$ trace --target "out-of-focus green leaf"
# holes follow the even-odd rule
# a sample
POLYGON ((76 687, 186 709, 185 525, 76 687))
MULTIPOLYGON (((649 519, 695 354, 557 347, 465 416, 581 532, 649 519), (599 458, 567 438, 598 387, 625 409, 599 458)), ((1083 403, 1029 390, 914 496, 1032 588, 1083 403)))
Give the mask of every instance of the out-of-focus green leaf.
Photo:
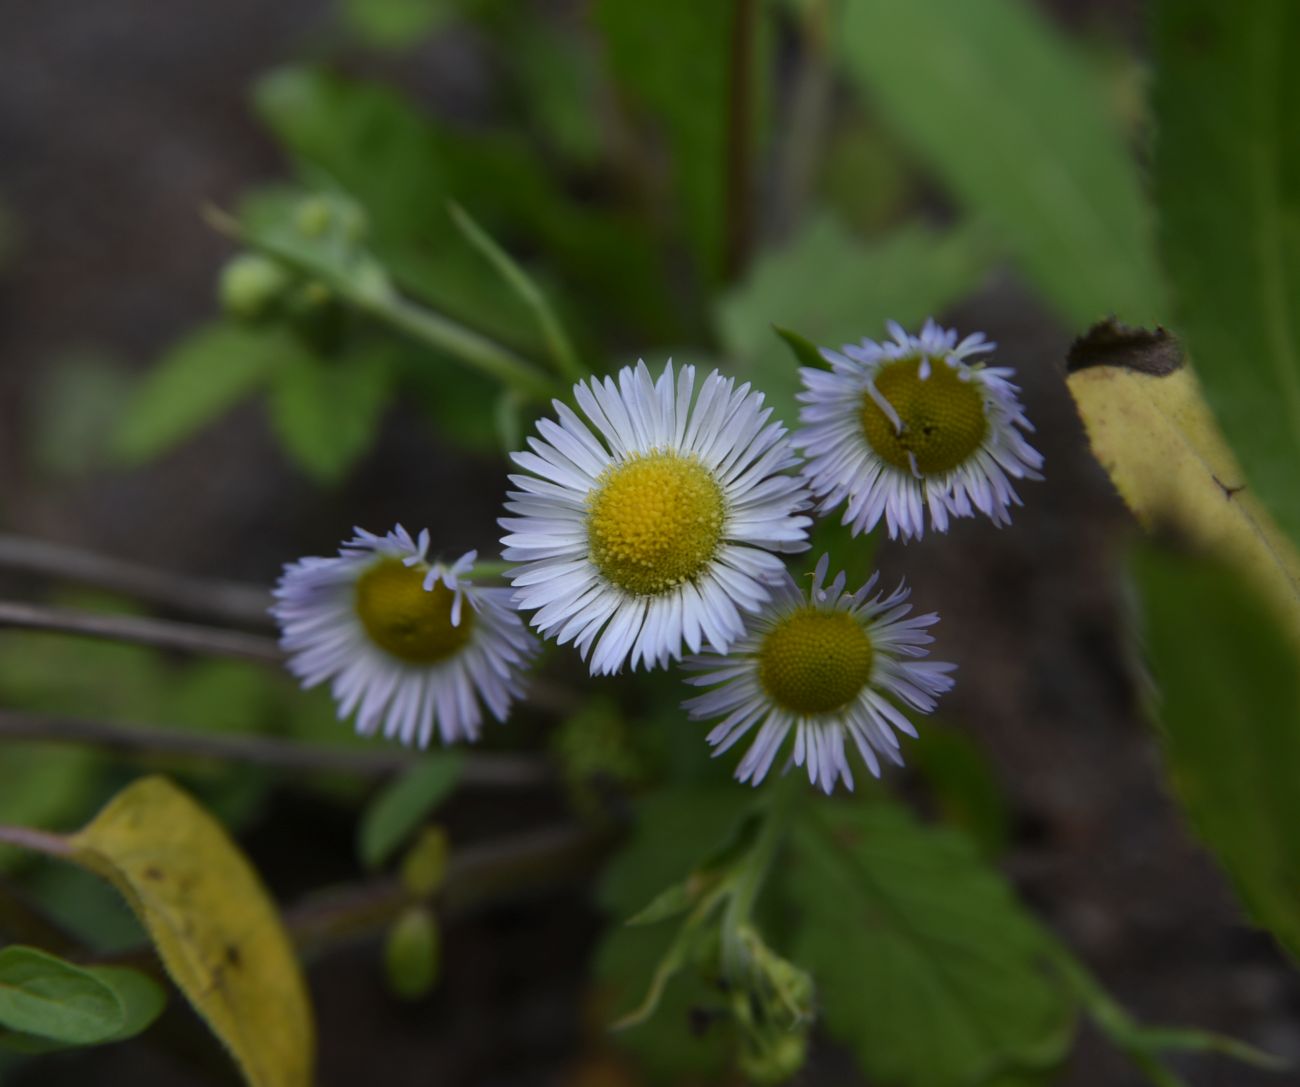
POLYGON ((1293 958, 1300 959, 1300 810, 1300 677, 1293 643, 1247 579, 1230 570, 1172 554, 1142 555, 1137 568, 1145 606, 1147 647, 1160 694, 1156 709, 1174 784, 1199 833, 1229 873, 1254 920, 1271 931, 1293 958))
POLYGON ((281 359, 296 352, 291 340, 283 331, 214 324, 202 328, 179 342, 146 374, 115 430, 109 452, 122 464, 137 464, 159 455, 205 426, 269 379, 281 359))
POLYGON ((1024 0, 907 0, 856 0, 843 6, 844 25, 838 39, 848 69, 972 214, 992 222, 1022 267, 1068 321, 1086 326, 1112 312, 1134 322, 1155 323, 1162 315, 1162 290, 1148 214, 1141 193, 1136 166, 1115 123, 1103 113, 1101 89, 1082 58, 1024 0))
POLYGON ((12 945, 0 950, 0 1025, 13 1033, 0 1036, 0 1044, 26 1052, 41 1051, 72 1045, 90 1045, 125 1039, 141 1032, 156 1018, 166 1001, 160 988, 146 977, 126 968, 82 968, 36 948, 12 945))
POLYGON ((800 913, 794 959, 814 974, 828 1031, 852 1047, 869 1079, 911 1087, 957 1087, 1050 1068, 1061 1060, 1073 1035, 1073 1003, 1046 971, 1044 941, 998 874, 981 863, 969 843, 956 832, 916 826, 901 808, 883 803, 855 804, 829 802, 804 806, 793 830, 794 858, 782 884, 800 913))
POLYGON ((28 415, 28 447, 33 465, 41 472, 57 476, 76 477, 94 470, 102 461, 104 450, 134 390, 134 377, 112 359, 94 351, 76 351, 53 359, 38 373, 28 415))
POLYGON ((342 0, 341 13, 348 27, 366 43, 379 48, 398 48, 417 44, 455 16, 460 5, 453 0, 342 0))
POLYGON ((706 280, 713 281, 721 274, 726 213, 725 158, 728 100, 728 62, 733 6, 725 3, 700 3, 695 0, 662 0, 655 4, 627 3, 622 0, 597 0, 594 17, 604 34, 614 74, 633 102, 659 127, 670 154, 674 188, 681 206, 686 232, 706 280))
POLYGON ((374 438, 391 385, 392 368, 386 351, 352 352, 343 358, 324 360, 302 354, 286 357, 276 372, 269 403, 273 428, 293 460, 321 483, 335 483, 369 447, 374 438))
POLYGON ((462 758, 458 753, 449 751, 428 756, 381 790, 363 814, 358 833, 358 850, 363 863, 368 867, 374 868, 384 864, 437 806, 456 786, 463 764, 462 758))
POLYGON ((906 227, 870 247, 853 239, 833 217, 823 215, 812 220, 789 244, 760 256, 744 282, 723 296, 714 312, 719 335, 729 355, 742 366, 788 426, 797 420, 798 365, 825 365, 818 360, 799 361, 773 333, 773 326, 791 331, 816 344, 838 348, 843 343, 885 336, 884 322, 890 318, 911 326, 936 313, 974 288, 989 264, 988 249, 977 229, 967 228, 943 235, 919 226, 906 227))
POLYGON ((1300 541, 1300 494, 1294 469, 1300 458, 1300 141, 1296 138, 1295 119, 1300 113, 1300 86, 1292 69, 1294 45, 1300 38, 1300 7, 1286 0, 1262 0, 1246 5, 1223 5, 1204 0, 1182 0, 1157 4, 1156 41, 1159 64, 1155 90, 1157 145, 1155 171, 1165 260, 1174 289, 1177 323, 1211 405, 1252 486, 1294 541, 1300 541))
POLYGON ((1011 817, 1007 802, 988 757, 967 734, 948 728, 933 726, 923 730, 908 754, 908 760, 915 766, 926 781, 944 818, 968 834, 986 857, 995 857, 1005 849, 1010 839, 1011 817))
MULTIPOLYGON (((94 754, 83 749, 34 744, 5 743, 0 761, 0 822, 11 825, 57 826, 82 814, 88 802, 93 804, 93 790, 98 772, 98 764, 94 754)), ((7 846, 0 848, 0 871, 24 862, 26 855, 7 846)))

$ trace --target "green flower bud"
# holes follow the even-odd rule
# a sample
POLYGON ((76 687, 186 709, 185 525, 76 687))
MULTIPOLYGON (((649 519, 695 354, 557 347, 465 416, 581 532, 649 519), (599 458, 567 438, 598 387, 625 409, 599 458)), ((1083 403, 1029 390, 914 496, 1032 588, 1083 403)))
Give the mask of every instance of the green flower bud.
POLYGON ((449 844, 445 832, 439 827, 426 827, 420 833, 402 861, 400 873, 403 885, 414 897, 427 898, 437 891, 445 876, 449 850, 449 844))
POLYGON ((265 317, 282 301, 293 280, 292 274, 276 261, 255 253, 242 253, 231 259, 223 268, 220 277, 218 293, 223 310, 237 320, 255 321, 265 317))
POLYGON ((426 908, 417 906, 409 909, 401 915, 389 930, 384 951, 384 960, 387 979, 390 987, 395 994, 404 999, 415 1000, 427 994, 436 983, 439 963, 440 938, 436 920, 426 908))

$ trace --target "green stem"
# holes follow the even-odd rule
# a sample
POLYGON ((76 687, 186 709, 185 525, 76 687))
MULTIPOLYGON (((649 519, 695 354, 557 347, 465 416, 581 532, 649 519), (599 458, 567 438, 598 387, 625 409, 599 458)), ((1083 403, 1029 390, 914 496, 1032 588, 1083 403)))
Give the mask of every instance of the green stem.
POLYGON ((770 792, 760 828, 752 846, 731 881, 731 889, 722 923, 722 964, 725 975, 731 980, 742 977, 746 964, 746 956, 741 931, 751 920, 755 904, 764 884, 774 858, 784 840, 789 821, 789 812, 800 781, 796 778, 781 778, 775 782, 770 792))

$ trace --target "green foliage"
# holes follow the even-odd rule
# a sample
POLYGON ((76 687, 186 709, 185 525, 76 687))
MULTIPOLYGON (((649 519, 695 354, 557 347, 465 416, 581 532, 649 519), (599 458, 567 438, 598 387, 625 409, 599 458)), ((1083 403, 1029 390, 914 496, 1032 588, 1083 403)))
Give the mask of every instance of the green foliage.
POLYGON ((733 12, 731 4, 668 0, 653 4, 626 3, 620 0, 598 0, 594 16, 605 37, 609 60, 617 80, 637 107, 658 127, 669 154, 673 188, 690 244, 705 282, 715 282, 721 275, 726 208, 725 151, 727 132, 727 59, 733 12))
MULTIPOLYGON (((1137 171, 1120 133, 1104 112, 1098 83, 1071 46, 1057 36, 1024 0, 988 0, 974 5, 963 0, 858 0, 845 6, 839 45, 847 69, 895 123, 902 138, 913 145, 970 212, 992 223, 1023 269, 1071 324, 1087 325, 1111 312, 1136 322, 1155 322, 1163 313, 1161 282, 1137 171)), ((1203 160, 1183 167, 1200 170, 1203 160)))
POLYGON ((1297 677, 1294 643, 1280 627, 1272 609, 1240 574, 1189 558, 1162 554, 1144 556, 1137 568, 1145 606, 1147 647, 1160 694, 1156 709, 1173 781, 1201 836, 1229 872, 1255 921, 1270 930, 1293 958, 1300 958, 1300 849, 1300 792, 1295 787, 1296 768, 1300 765, 1300 681, 1297 677))
POLYGON ((448 751, 427 756, 380 791, 363 814, 358 833, 358 853, 366 867, 376 868, 386 863, 456 786, 464 762, 459 753, 448 751))
POLYGON ((766 253, 756 261, 744 283, 724 294, 714 310, 719 336, 727 352, 776 408, 776 415, 790 425, 797 423, 795 393, 799 390, 798 365, 826 365, 817 357, 792 358, 789 349, 773 335, 773 326, 795 332, 816 345, 837 348, 843 343, 885 336, 884 321, 892 319, 909 326, 939 312, 973 288, 989 265, 988 249, 981 233, 969 227, 942 235, 921 226, 909 226, 870 246, 857 241, 829 214, 814 218, 797 237, 781 248, 766 253))
POLYGON ((1155 169, 1162 247, 1174 290, 1177 319, 1208 398, 1249 479, 1293 541, 1300 540, 1300 498, 1293 471, 1300 451, 1300 143, 1295 139, 1294 118, 1300 110, 1300 88, 1291 71, 1291 47, 1300 35, 1300 9, 1285 0, 1263 0, 1247 5, 1222 5, 1205 0, 1157 4, 1156 41, 1159 64, 1154 94, 1158 136, 1155 169))
POLYGON ((349 29, 368 44, 380 48, 399 48, 415 45, 457 15, 460 5, 454 0, 341 0, 340 12, 349 29))
POLYGON ((166 1002, 162 991, 154 982, 133 970, 111 967, 79 967, 36 948, 12 945, 0 950, 0 1025, 8 1032, 0 1036, 0 1044, 23 1051, 40 1051, 67 1046, 91 1045, 127 1039, 149 1027, 166 1002))
POLYGON ((426 907, 414 906, 405 911, 390 928, 385 942, 384 957, 386 977, 392 991, 404 1000, 415 1000, 427 994, 433 987, 437 979, 440 949, 440 937, 436 919, 426 907))
POLYGON ((908 762, 915 766, 927 783, 943 818, 967 834, 986 858, 998 857, 1010 844, 1012 833, 1012 815, 989 757, 968 734, 944 726, 932 718, 908 751, 908 762))
POLYGON ((288 455, 320 483, 335 483, 372 444, 392 385, 391 352, 379 347, 363 351, 354 351, 339 359, 319 359, 302 354, 285 358, 277 370, 270 392, 269 407, 272 426, 288 455))
POLYGON ((136 465, 159 455, 202 428, 270 379, 275 368, 285 357, 299 352, 290 337, 281 330, 268 330, 217 323, 204 327, 179 341, 144 378, 118 424, 111 443, 111 453, 121 464, 136 465))
POLYGON ((793 830, 793 858, 783 884, 800 915, 794 946, 796 960, 811 970, 820 992, 826 1029, 852 1047, 869 1078, 893 1084, 933 1087, 984 1082, 995 1076, 1049 1069, 1062 1059, 1073 1033, 1073 1005, 1047 972, 1045 943, 997 873, 983 866, 968 843, 953 831, 917 827, 897 806, 832 802, 805 805, 793 830))

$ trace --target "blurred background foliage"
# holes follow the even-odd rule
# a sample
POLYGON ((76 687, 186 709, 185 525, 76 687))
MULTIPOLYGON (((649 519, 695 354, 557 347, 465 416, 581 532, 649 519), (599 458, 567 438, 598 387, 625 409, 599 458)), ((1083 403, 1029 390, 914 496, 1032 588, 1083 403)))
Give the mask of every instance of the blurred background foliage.
MULTIPOLYGON (((1296 651, 1296 456, 1300 451, 1300 174, 1283 49, 1300 31, 1287 1, 1040 4, 1022 0, 774 0, 550 3, 495 0, 303 0, 273 14, 246 4, 185 31, 143 2, 117 17, 82 9, 60 27, 31 4, 11 10, 10 78, 33 117, 0 129, 2 157, 27 168, 0 172, 0 267, 9 325, 3 523, 182 571, 268 583, 284 560, 332 550, 351 525, 431 527, 438 549, 493 552, 507 453, 573 377, 671 357, 743 376, 793 424, 797 361, 773 327, 828 346, 937 316, 991 333, 1023 380, 1049 465, 1012 530, 967 526, 904 551, 818 524, 816 544, 861 579, 878 563, 943 614, 940 655, 962 664, 957 699, 909 750, 909 773, 825 805, 741 789, 682 719, 675 675, 590 684, 567 652, 547 652, 540 696, 484 746, 532 753, 550 775, 507 794, 483 787, 467 762, 441 754, 362 773, 4 739, 0 824, 76 828, 142 771, 168 771, 240 838, 278 898, 295 903, 379 877, 401 886, 396 908, 341 950, 295 913, 322 1024, 322 1084, 382 1072, 393 1083, 851 1082, 911 1085, 1280 1082, 1263 1056, 1213 1032, 1144 1028, 1136 1019, 1189 1021, 1300 1061, 1300 989, 1258 924, 1294 958, 1300 945, 1296 651), (582 827, 611 858, 592 886, 590 857, 560 889, 498 904, 499 887, 458 892, 457 851, 559 820, 582 827), (44 179, 83 164, 101 95, 111 159, 150 154, 97 219, 98 194, 71 193, 86 228, 39 195, 44 179), (1142 524, 1178 544, 1124 566, 1130 525, 1092 461, 1063 379, 1068 343, 1109 318, 1069 381, 1097 456, 1142 524), (1232 451, 1161 375, 1135 325, 1177 333, 1232 451), (63 111, 20 55, 75 62, 95 52, 80 111, 63 111), (195 136, 184 122, 215 88, 230 115, 195 136), (1194 850, 1164 790, 1166 778, 1227 881, 1194 850), (120 118, 135 93, 157 114, 138 136, 120 118), (137 85, 113 61, 132 62, 140 40, 153 64, 137 85), (1123 371, 1155 384, 1086 388, 1123 371), (611 1034, 613 1020, 654 1005, 643 1021, 611 1034), (227 145, 259 149, 223 171, 227 145), (180 206, 150 219, 150 194, 180 206), (1143 720, 1159 719, 1157 758, 1143 720)), ((320 692, 303 695, 273 669, 38 633, 0 637, 0 725, 30 715, 282 740, 365 753, 320 692)), ((4 1082, 221 1082, 224 1061, 176 1002, 140 1042, 7 1064, 4 1082)), ((110 888, 79 870, 5 848, 2 888, 96 955, 132 954, 146 936, 110 888)), ((10 573, 9 595, 123 613, 141 606, 10 573)))

